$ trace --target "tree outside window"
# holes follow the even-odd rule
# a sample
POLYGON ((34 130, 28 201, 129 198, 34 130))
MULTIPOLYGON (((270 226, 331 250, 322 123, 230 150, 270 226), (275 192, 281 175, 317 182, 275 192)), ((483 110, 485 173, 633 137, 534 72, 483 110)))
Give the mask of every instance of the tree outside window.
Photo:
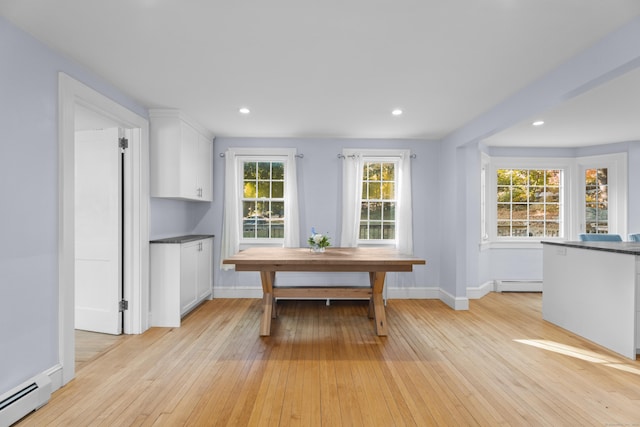
POLYGON ((562 170, 530 169, 497 169, 497 237, 560 237, 561 231, 562 206, 561 202, 562 180, 562 170))
POLYGON ((362 196, 359 237, 360 240, 394 240, 396 229, 396 208, 397 204, 396 193, 397 184, 396 175, 396 164, 392 162, 371 161, 364 163, 362 186, 362 196))
POLYGON ((279 161, 244 161, 243 166, 243 182, 242 213, 243 217, 242 232, 243 238, 256 239, 284 238, 285 205, 284 194, 285 172, 284 163, 279 161))
POLYGON ((585 169, 585 233, 608 233, 609 229, 608 212, 609 214, 608 168, 585 169))

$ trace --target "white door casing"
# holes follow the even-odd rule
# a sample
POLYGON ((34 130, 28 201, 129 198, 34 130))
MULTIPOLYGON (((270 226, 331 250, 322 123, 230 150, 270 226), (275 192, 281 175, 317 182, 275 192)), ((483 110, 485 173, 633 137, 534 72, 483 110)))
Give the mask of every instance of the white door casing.
POLYGON ((125 333, 138 334, 148 329, 149 303, 149 124, 148 120, 64 73, 59 73, 59 103, 58 108, 59 130, 58 142, 59 146, 58 178, 59 184, 59 294, 58 325, 59 359, 58 366, 49 371, 54 390, 71 381, 75 375, 75 340, 74 336, 75 320, 75 177, 74 165, 75 111, 78 105, 110 119, 125 130, 125 135, 129 140, 129 154, 124 166, 125 172, 130 178, 124 188, 125 208, 124 216, 125 240, 123 245, 124 257, 124 296, 129 302, 129 310, 124 312, 125 320, 125 333))

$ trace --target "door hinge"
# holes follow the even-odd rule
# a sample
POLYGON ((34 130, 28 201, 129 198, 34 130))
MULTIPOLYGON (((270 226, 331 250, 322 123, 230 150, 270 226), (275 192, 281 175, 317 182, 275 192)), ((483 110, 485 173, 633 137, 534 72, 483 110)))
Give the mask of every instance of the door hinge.
POLYGON ((128 148, 128 139, 123 137, 121 138, 119 138, 119 147, 124 150, 128 148))
POLYGON ((127 310, 128 310, 128 301, 126 300, 123 300, 119 301, 119 311, 121 312, 127 310))

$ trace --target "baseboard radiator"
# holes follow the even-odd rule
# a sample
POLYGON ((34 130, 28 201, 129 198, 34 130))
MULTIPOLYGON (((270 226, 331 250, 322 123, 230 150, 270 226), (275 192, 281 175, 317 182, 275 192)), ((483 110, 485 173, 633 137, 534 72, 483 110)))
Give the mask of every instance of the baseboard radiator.
POLYGON ((31 379, 0 396, 0 427, 8 427, 22 418, 26 415, 38 409, 47 403, 50 399, 52 386, 50 378, 46 374, 43 374, 31 379))
POLYGON ((542 281, 532 280, 495 280, 495 292, 542 292, 542 281))

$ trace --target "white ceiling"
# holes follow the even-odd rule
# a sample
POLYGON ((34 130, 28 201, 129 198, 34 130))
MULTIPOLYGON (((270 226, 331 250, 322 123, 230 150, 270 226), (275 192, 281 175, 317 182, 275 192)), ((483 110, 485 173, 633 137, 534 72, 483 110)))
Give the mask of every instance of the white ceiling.
MULTIPOLYGON (((219 136, 406 138, 441 139, 550 71, 612 31, 640 15, 640 0, 385 0, 222 0, 0 0, 0 15, 58 51, 79 62, 149 108, 179 108, 219 136), (252 110, 246 117, 237 112, 242 105, 252 110), (397 118, 389 112, 400 107, 406 112, 397 118)), ((626 120, 640 114, 638 91, 640 72, 633 72, 541 115, 548 124, 532 130, 527 123, 489 138, 489 145, 570 145, 640 139, 640 120, 626 120)))

